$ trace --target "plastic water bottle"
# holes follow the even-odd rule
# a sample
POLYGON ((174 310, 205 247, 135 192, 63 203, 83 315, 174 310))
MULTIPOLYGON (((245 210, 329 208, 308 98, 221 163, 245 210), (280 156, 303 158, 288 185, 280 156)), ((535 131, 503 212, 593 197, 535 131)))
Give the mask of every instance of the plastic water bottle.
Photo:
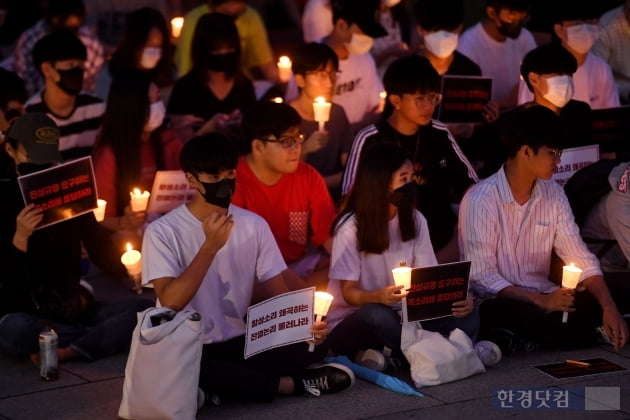
POLYGON ((44 381, 52 381, 58 379, 58 357, 57 353, 58 343, 58 337, 56 332, 52 328, 51 324, 47 323, 43 330, 39 333, 40 363, 40 378, 44 381))

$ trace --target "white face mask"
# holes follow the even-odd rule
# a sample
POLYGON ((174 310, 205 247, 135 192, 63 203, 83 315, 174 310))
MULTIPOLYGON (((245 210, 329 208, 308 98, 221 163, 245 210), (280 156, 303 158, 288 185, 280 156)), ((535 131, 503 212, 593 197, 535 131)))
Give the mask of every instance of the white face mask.
POLYGON ((350 53, 360 55, 369 52, 374 42, 373 38, 366 35, 357 33, 353 33, 350 42, 345 44, 350 53))
POLYGON ((548 90, 543 96, 543 97, 557 107, 562 108, 567 104, 572 97, 574 92, 573 81, 572 77, 568 75, 561 75, 555 76, 546 79, 548 90))
POLYGON ((386 7, 391 8, 395 6, 401 2, 401 0, 383 0, 381 1, 386 7))
POLYGON ((597 25, 589 24, 579 24, 567 28, 567 45, 575 51, 581 54, 585 54, 590 50, 592 46, 599 37, 599 28, 597 25))
POLYGON ((438 57, 442 58, 450 56, 456 48, 458 44, 458 34, 442 30, 439 31, 432 32, 424 36, 424 42, 427 50, 438 57))
POLYGON ((148 132, 152 132, 161 126, 164 120, 166 112, 164 104, 161 100, 151 104, 150 109, 149 119, 145 124, 144 131, 148 132))
POLYGON ((157 47, 147 47, 143 50, 140 62, 140 66, 144 69, 151 69, 155 68, 157 64, 161 57, 161 49, 157 47))

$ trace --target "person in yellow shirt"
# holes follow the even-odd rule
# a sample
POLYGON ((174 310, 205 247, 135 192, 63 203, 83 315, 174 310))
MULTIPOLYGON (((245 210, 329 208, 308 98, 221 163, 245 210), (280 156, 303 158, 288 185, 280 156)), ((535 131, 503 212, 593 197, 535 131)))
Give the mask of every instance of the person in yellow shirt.
POLYGON ((233 18, 237 27, 241 43, 241 65, 243 73, 250 79, 256 79, 253 69, 257 68, 264 79, 268 80, 274 83, 278 82, 278 72, 274 61, 265 26, 258 12, 246 4, 246 0, 206 0, 206 3, 199 6, 190 11, 184 18, 184 25, 176 47, 175 56, 175 63, 180 77, 192 69, 191 46, 196 24, 202 15, 213 12, 223 13, 233 18))

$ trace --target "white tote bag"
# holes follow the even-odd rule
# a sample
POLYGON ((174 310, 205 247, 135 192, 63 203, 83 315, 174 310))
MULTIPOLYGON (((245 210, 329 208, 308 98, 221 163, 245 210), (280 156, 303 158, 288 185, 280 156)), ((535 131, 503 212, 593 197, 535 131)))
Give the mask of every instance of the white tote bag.
POLYGON ((416 387, 435 385, 450 382, 480 373, 485 372, 485 368, 475 352, 470 338, 460 329, 454 329, 448 338, 437 332, 424 330, 419 322, 411 322, 403 325, 401 337, 401 348, 411 367, 411 376, 416 387))
POLYGON ((138 314, 138 322, 134 330, 129 356, 126 365, 122 399, 118 415, 122 418, 139 420, 146 419, 168 419, 187 420, 194 419, 196 414, 201 355, 203 343, 203 329, 200 314, 188 311, 174 312, 168 308, 150 308, 138 314))

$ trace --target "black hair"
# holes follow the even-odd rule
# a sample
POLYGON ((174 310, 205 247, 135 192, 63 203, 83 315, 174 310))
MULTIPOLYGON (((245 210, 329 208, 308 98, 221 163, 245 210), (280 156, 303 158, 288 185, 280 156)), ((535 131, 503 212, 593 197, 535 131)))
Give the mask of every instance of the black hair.
POLYGON ((52 62, 75 59, 82 60, 86 60, 87 56, 86 47, 74 33, 66 30, 61 30, 50 33, 38 40, 33 49, 32 55, 33 59, 33 63, 37 70, 41 73, 41 64, 45 62, 52 62))
MULTIPOLYGON (((210 0, 210 3, 215 7, 232 0, 210 0)), ((236 0, 239 1, 246 2, 246 0, 236 0)))
POLYGON ((538 105, 525 108, 526 109, 516 111, 501 125, 501 143, 508 158, 514 158, 522 146, 530 146, 536 154, 541 147, 546 146, 552 148, 563 148, 563 133, 559 117, 547 107, 538 105))
POLYGON ((384 87, 388 94, 396 94, 396 95, 431 92, 440 92, 440 76, 426 57, 415 55, 410 55, 398 59, 392 62, 386 70, 383 79, 384 87))
POLYGON ((380 8, 380 0, 331 0, 332 13, 333 17, 333 25, 340 19, 344 20, 349 25, 357 22, 357 16, 356 12, 357 8, 368 9, 374 10, 375 14, 380 8))
MULTIPOLYGON (((411 160, 407 152, 397 144, 389 143, 380 143, 363 150, 360 158, 355 182, 344 202, 341 210, 332 227, 336 229, 351 216, 355 215, 357 226, 357 244, 359 251, 379 254, 387 250, 390 244, 389 231, 390 187, 393 175, 407 160, 411 160)), ((403 241, 411 240, 417 236, 417 228, 414 216, 415 206, 398 208, 399 226, 400 234, 403 241)))
POLYGON ((570 21, 574 20, 581 21, 594 19, 598 19, 601 14, 600 7, 596 1, 586 1, 582 2, 563 0, 554 0, 553 5, 554 9, 554 13, 552 13, 553 23, 556 24, 560 24, 564 21, 570 21))
POLYGON ((16 101, 24 104, 28 98, 28 96, 24 82, 16 73, 0 68, 0 110, 6 113, 9 100, 10 101, 16 101))
POLYGON ((255 105, 244 115, 241 126, 244 140, 251 150, 251 142, 255 139, 264 140, 272 135, 278 138, 290 128, 301 125, 301 117, 295 109, 286 103, 264 102, 260 102, 255 105))
POLYGON ((162 34, 161 57, 154 69, 149 70, 153 81, 160 87, 172 85, 174 78, 174 67, 168 26, 163 16, 158 10, 148 7, 144 7, 133 11, 127 16, 119 44, 110 61, 109 68, 112 76, 118 71, 124 69, 138 69, 144 47, 153 28, 157 29, 162 34))
POLYGON ((196 177, 201 173, 216 175, 223 170, 232 170, 236 168, 238 161, 238 151, 234 141, 222 134, 216 132, 212 132, 191 139, 184 145, 180 153, 180 166, 184 172, 190 173, 196 177))
POLYGON ((328 45, 321 43, 308 43, 297 49, 293 57, 292 66, 292 72, 297 75, 304 75, 308 72, 313 71, 324 70, 329 61, 333 66, 334 70, 338 70, 339 66, 338 56, 336 54, 328 45))
POLYGON ((573 55, 563 47, 556 43, 550 43, 538 47, 528 52, 523 59, 520 69, 521 75, 531 92, 533 90, 528 77, 529 73, 544 74, 565 74, 572 75, 578 69, 577 61, 573 55))
POLYGON ((69 17, 74 15, 84 19, 86 11, 85 6, 82 0, 45 0, 43 6, 43 14, 45 19, 50 23, 51 20, 56 17, 64 21, 69 17))
POLYGON ((486 6, 491 7, 498 11, 502 9, 507 9, 515 11, 530 11, 532 4, 532 0, 486 0, 486 6))
POLYGON ((426 31, 436 31, 440 30, 453 31, 459 26, 463 24, 464 18, 464 11, 463 0, 417 0, 413 8, 416 24, 426 31))
POLYGON ((208 57, 210 53, 223 47, 233 48, 240 58, 241 48, 239 35, 235 23, 229 16, 219 13, 210 13, 202 16, 196 25, 191 47, 191 54, 193 70, 201 77, 205 80, 208 68, 208 57))

